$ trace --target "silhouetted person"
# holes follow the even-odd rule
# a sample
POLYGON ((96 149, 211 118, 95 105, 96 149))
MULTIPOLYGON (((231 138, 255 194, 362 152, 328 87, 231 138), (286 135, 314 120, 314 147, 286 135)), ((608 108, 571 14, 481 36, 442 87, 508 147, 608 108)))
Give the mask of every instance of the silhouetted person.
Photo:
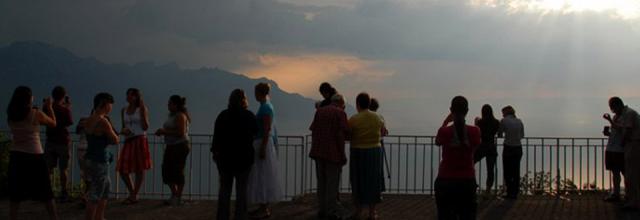
POLYGON ((119 173, 129 192, 129 197, 122 203, 127 204, 134 204, 138 202, 138 194, 144 180, 144 172, 152 167, 152 163, 146 131, 149 127, 148 110, 144 103, 141 93, 137 88, 131 88, 126 91, 128 105, 121 110, 121 117, 122 127, 121 134, 125 136, 124 144, 120 151, 120 155, 117 164, 116 169, 119 173), (131 178, 131 173, 135 173, 135 184, 131 178))
POLYGON ((71 153, 71 141, 70 134, 67 128, 73 124, 71 112, 71 104, 65 88, 57 85, 52 91, 53 105, 52 110, 56 117, 57 122, 55 127, 47 127, 46 131, 45 156, 49 170, 52 179, 55 178, 53 170, 57 167, 60 180, 61 194, 59 198, 60 203, 69 201, 69 196, 67 188, 68 176, 68 171, 71 153))
POLYGON ((316 108, 327 106, 332 104, 331 98, 333 97, 333 95, 337 94, 337 90, 330 84, 327 82, 323 82, 320 86, 319 91, 323 97, 324 98, 321 102, 317 103, 316 104, 316 108))
POLYGON ((479 128, 465 124, 465 118, 468 111, 468 101, 463 96, 455 96, 451 102, 450 113, 444 121, 436 136, 436 144, 442 147, 442 158, 439 169, 437 178, 435 182, 435 192, 438 215, 438 219, 444 220, 455 219, 475 219, 477 207, 476 200, 476 186, 474 164, 474 153, 481 141, 479 128))
POLYGON ((168 109, 170 113, 162 128, 158 129, 155 134, 159 136, 164 136, 164 141, 166 145, 162 165, 162 176, 163 182, 169 186, 172 194, 170 199, 164 202, 166 205, 179 206, 183 204, 182 197, 185 181, 185 176, 184 172, 187 157, 190 151, 189 126, 191 119, 186 107, 186 98, 176 95, 172 95, 169 100, 168 105, 168 109))
POLYGON ((620 186, 622 175, 624 172, 625 165, 624 154, 623 138, 621 129, 613 125, 620 122, 620 115, 616 113, 612 119, 608 113, 604 113, 603 117, 611 126, 606 126, 602 133, 609 138, 606 146, 605 157, 605 168, 611 172, 613 182, 612 191, 604 200, 610 202, 615 202, 620 201, 621 197, 620 192, 620 186))
POLYGON ((88 205, 86 211, 85 219, 90 220, 103 220, 110 192, 110 188, 109 165, 113 160, 113 155, 106 149, 110 145, 119 144, 119 138, 108 116, 112 110, 112 106, 114 101, 112 96, 107 93, 99 93, 94 98, 93 114, 85 120, 85 133, 88 145, 85 155, 87 176, 89 181, 88 190, 88 205))
POLYGON ((502 137, 504 133, 504 139, 503 146, 504 144, 503 155, 504 180, 506 187, 507 194, 504 198, 508 199, 517 199, 520 189, 520 169, 521 159, 523 154, 521 140, 524 136, 524 127, 522 121, 516 117, 514 108, 511 106, 507 106, 502 109, 503 118, 501 121, 497 136, 502 137))
POLYGON ((332 97, 332 104, 317 109, 313 120, 310 127, 312 134, 312 145, 309 156, 315 161, 316 169, 317 184, 318 188, 317 193, 319 208, 318 217, 322 219, 327 218, 340 218, 344 217, 338 202, 339 192, 339 184, 343 166, 348 162, 345 153, 345 141, 348 135, 349 130, 346 113, 344 112, 345 102, 342 95, 337 94, 332 97))
POLYGON ((613 120, 609 115, 605 115, 605 119, 609 120, 612 124, 612 128, 621 132, 623 137, 622 144, 624 147, 624 159, 625 165, 624 169, 625 179, 625 194, 626 202, 624 206, 624 210, 636 210, 640 209, 640 163, 637 162, 640 160, 640 117, 636 111, 624 105, 623 101, 617 97, 612 97, 609 101, 609 106, 612 112, 618 115, 620 115, 618 120, 613 120))
POLYGON ((230 219, 230 201, 233 188, 234 178, 236 182, 236 192, 235 219, 241 220, 248 219, 247 200, 247 191, 249 174, 254 161, 254 155, 253 142, 258 130, 256 117, 251 111, 247 110, 248 106, 248 101, 244 91, 240 89, 235 89, 230 95, 227 109, 221 112, 216 118, 213 135, 213 141, 211 151, 219 172, 220 182, 220 186, 218 198, 217 220, 224 220, 230 219))
POLYGON ((381 144, 382 132, 384 123, 379 115, 369 110, 370 104, 370 96, 366 93, 360 93, 356 98, 356 105, 358 113, 352 116, 349 120, 349 126, 351 130, 351 137, 350 142, 351 146, 350 153, 350 178, 351 182, 353 199, 356 207, 355 217, 359 218, 361 214, 363 206, 368 206, 369 210, 369 218, 377 219, 376 205, 381 202, 381 193, 384 189, 383 169, 381 144))
POLYGON ((496 137, 500 124, 500 122, 495 118, 491 105, 485 104, 482 108, 482 117, 475 120, 475 125, 480 128, 481 134, 481 142, 480 146, 476 151, 474 157, 474 162, 477 163, 486 157, 487 180, 486 178, 486 194, 489 195, 492 191, 492 187, 494 183, 495 177, 495 170, 496 162, 498 154, 497 152, 496 137))
POLYGON ((276 154, 277 140, 277 136, 275 132, 275 113, 269 97, 271 86, 266 83, 260 83, 255 86, 255 98, 261 104, 256 114, 257 119, 258 133, 253 143, 255 154, 255 161, 250 173, 248 191, 249 201, 260 206, 258 210, 251 212, 253 218, 265 218, 271 216, 271 210, 269 204, 281 201, 284 196, 280 180, 278 159, 276 154))
POLYGON ((46 113, 33 106, 33 98, 31 89, 24 86, 20 86, 15 89, 7 109, 8 124, 12 135, 12 143, 9 150, 8 183, 8 188, 10 203, 10 208, 9 219, 17 219, 20 203, 25 200, 36 200, 44 203, 49 214, 49 219, 58 219, 51 186, 51 182, 46 162, 44 158, 44 152, 40 140, 40 126, 45 125, 51 127, 56 127, 56 118, 53 112, 51 100, 49 98, 45 99, 42 106, 46 113))

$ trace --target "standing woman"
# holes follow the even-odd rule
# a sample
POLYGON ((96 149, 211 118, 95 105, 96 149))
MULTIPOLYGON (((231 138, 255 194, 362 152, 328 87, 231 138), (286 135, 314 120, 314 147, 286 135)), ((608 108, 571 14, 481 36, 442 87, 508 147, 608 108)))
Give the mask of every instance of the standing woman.
POLYGON ((438 219, 444 220, 453 219, 475 219, 477 207, 476 198, 476 186, 474 164, 474 153, 481 141, 480 136, 480 129, 474 126, 465 124, 465 118, 468 112, 468 103, 467 99, 461 96, 455 96, 452 101, 449 114, 438 131, 436 138, 436 145, 442 146, 442 159, 440 163, 438 174, 435 183, 435 191, 438 219))
POLYGON ((503 152, 503 165, 504 169, 503 173, 507 194, 504 198, 509 199, 517 199, 520 191, 520 167, 523 154, 521 141, 524 137, 524 127, 521 119, 516 117, 515 110, 512 106, 507 106, 502 109, 503 119, 501 120, 498 132, 498 137, 502 137, 504 133, 504 139, 503 143, 504 147, 503 152))
POLYGON ((496 137, 500 124, 500 122, 495 118, 491 105, 485 104, 482 108, 482 118, 475 118, 475 125, 480 128, 481 134, 481 142, 480 146, 475 153, 474 158, 474 163, 477 163, 484 158, 486 158, 487 177, 486 182, 486 189, 485 194, 490 195, 492 191, 492 187, 494 183, 495 177, 495 169, 497 158, 497 146, 495 141, 496 137))
POLYGON ((43 107, 48 113, 47 115, 33 106, 33 98, 31 89, 24 86, 20 86, 15 89, 7 109, 8 124, 11 130, 12 136, 12 144, 10 148, 10 154, 8 172, 8 182, 10 202, 10 219, 17 219, 18 210, 21 202, 28 199, 36 200, 44 202, 50 219, 58 219, 56 208, 53 199, 53 194, 47 166, 44 156, 44 152, 40 139, 40 125, 45 125, 49 127, 56 127, 56 119, 52 107, 52 101, 48 98, 44 100, 43 107))
POLYGON ((190 150, 188 132, 191 120, 186 108, 186 98, 176 95, 170 97, 168 104, 169 116, 163 127, 157 130, 155 134, 159 136, 164 136, 166 146, 162 166, 162 174, 163 182, 168 185, 172 193, 171 198, 164 203, 168 205, 180 205, 183 203, 181 198, 185 182, 185 178, 184 169, 186 164, 186 160, 190 150))
POLYGON ((259 109, 256 115, 257 119, 258 132, 253 144, 255 161, 249 176, 248 196, 251 203, 260 205, 259 209, 251 213, 253 218, 267 218, 271 216, 271 210, 268 203, 278 202, 282 200, 283 196, 278 168, 278 162, 275 142, 277 137, 274 134, 274 109, 269 99, 269 95, 271 87, 268 83, 260 83, 255 86, 255 96, 260 105, 259 109))
POLYGON ((257 125, 256 117, 251 111, 247 110, 248 106, 247 98, 243 90, 237 89, 230 94, 228 108, 220 113, 215 122, 213 140, 213 144, 211 150, 219 172, 220 180, 220 186, 218 198, 217 220, 226 220, 230 218, 230 202, 233 186, 234 178, 236 182, 236 194, 235 219, 241 220, 248 219, 247 202, 247 186, 250 171, 254 161, 254 155, 253 142, 258 130, 257 125))
POLYGON ((362 211, 362 206, 368 206, 369 210, 369 219, 377 219, 378 215, 376 209, 376 205, 381 202, 381 193, 384 189, 383 164, 381 145, 381 139, 384 126, 384 122, 378 114, 369 110, 371 101, 368 93, 360 93, 356 99, 357 109, 358 113, 350 118, 348 122, 352 132, 351 140, 350 159, 350 179, 352 187, 353 198, 356 208, 355 218, 359 219, 362 211))
POLYGON ((113 155, 106 149, 110 145, 119 143, 119 138, 108 116, 111 111, 114 100, 110 94, 106 93, 99 93, 94 98, 93 114, 87 118, 84 124, 87 143, 87 149, 85 154, 87 177, 89 181, 88 198, 88 204, 85 217, 88 220, 100 220, 104 219, 104 215, 110 190, 109 165, 113 159, 113 155))
POLYGON ((144 171, 150 169, 152 164, 146 132, 149 126, 148 114, 148 110, 143 101, 140 91, 134 87, 127 90, 127 99, 128 105, 121 110, 122 126, 121 134, 125 136, 125 142, 119 156, 116 169, 119 173, 129 192, 129 196, 124 202, 124 204, 134 204, 138 202, 138 194, 144 180, 144 171), (130 174, 135 172, 135 184, 133 183, 130 174))

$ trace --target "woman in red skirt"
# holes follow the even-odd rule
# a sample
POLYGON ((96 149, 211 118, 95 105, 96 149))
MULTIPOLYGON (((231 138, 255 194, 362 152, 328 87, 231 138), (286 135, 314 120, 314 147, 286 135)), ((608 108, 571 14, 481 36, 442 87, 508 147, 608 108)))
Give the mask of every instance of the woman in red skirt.
POLYGON ((122 129, 121 134, 126 137, 124 145, 120 152, 117 164, 117 170, 120 174, 129 192, 129 196, 124 202, 124 204, 134 204, 138 202, 138 194, 144 180, 144 171, 150 169, 152 164, 146 132, 149 125, 148 114, 148 110, 144 103, 139 90, 135 88, 131 88, 127 90, 127 98, 128 106, 122 109, 122 129), (135 173, 135 184, 132 180, 130 173, 135 173))

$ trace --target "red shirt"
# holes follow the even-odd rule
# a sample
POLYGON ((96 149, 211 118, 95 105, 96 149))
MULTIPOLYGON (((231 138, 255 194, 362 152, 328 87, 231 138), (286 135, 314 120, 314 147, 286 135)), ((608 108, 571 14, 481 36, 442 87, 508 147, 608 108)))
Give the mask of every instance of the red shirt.
POLYGON ((69 144, 71 141, 70 134, 67 127, 72 125, 73 123, 72 119, 71 110, 67 107, 57 104, 53 104, 53 111, 55 115, 56 119, 56 127, 47 127, 46 132, 47 140, 45 141, 57 144, 69 144))
POLYGON ((442 147, 442 159, 439 167, 438 178, 475 178, 474 159, 474 152, 481 143, 480 130, 478 127, 466 125, 466 128, 468 139, 461 145, 455 136, 455 130, 454 126, 443 127, 439 129, 436 139, 436 143, 442 147))
POLYGON ((345 141, 348 131, 347 114, 340 108, 333 105, 318 108, 315 114, 314 119, 310 127, 312 134, 312 145, 310 153, 310 158, 325 160, 342 165, 346 164, 347 161, 345 153, 345 141))

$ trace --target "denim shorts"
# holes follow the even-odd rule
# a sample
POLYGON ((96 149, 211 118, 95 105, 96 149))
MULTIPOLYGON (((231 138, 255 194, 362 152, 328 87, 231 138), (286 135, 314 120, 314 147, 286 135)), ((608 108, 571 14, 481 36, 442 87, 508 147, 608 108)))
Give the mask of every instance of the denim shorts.
POLYGON ((94 202, 104 199, 108 199, 110 192, 109 164, 109 163, 100 162, 96 162, 91 160, 86 160, 86 169, 87 173, 85 175, 89 182, 89 187, 87 196, 89 201, 94 202))

